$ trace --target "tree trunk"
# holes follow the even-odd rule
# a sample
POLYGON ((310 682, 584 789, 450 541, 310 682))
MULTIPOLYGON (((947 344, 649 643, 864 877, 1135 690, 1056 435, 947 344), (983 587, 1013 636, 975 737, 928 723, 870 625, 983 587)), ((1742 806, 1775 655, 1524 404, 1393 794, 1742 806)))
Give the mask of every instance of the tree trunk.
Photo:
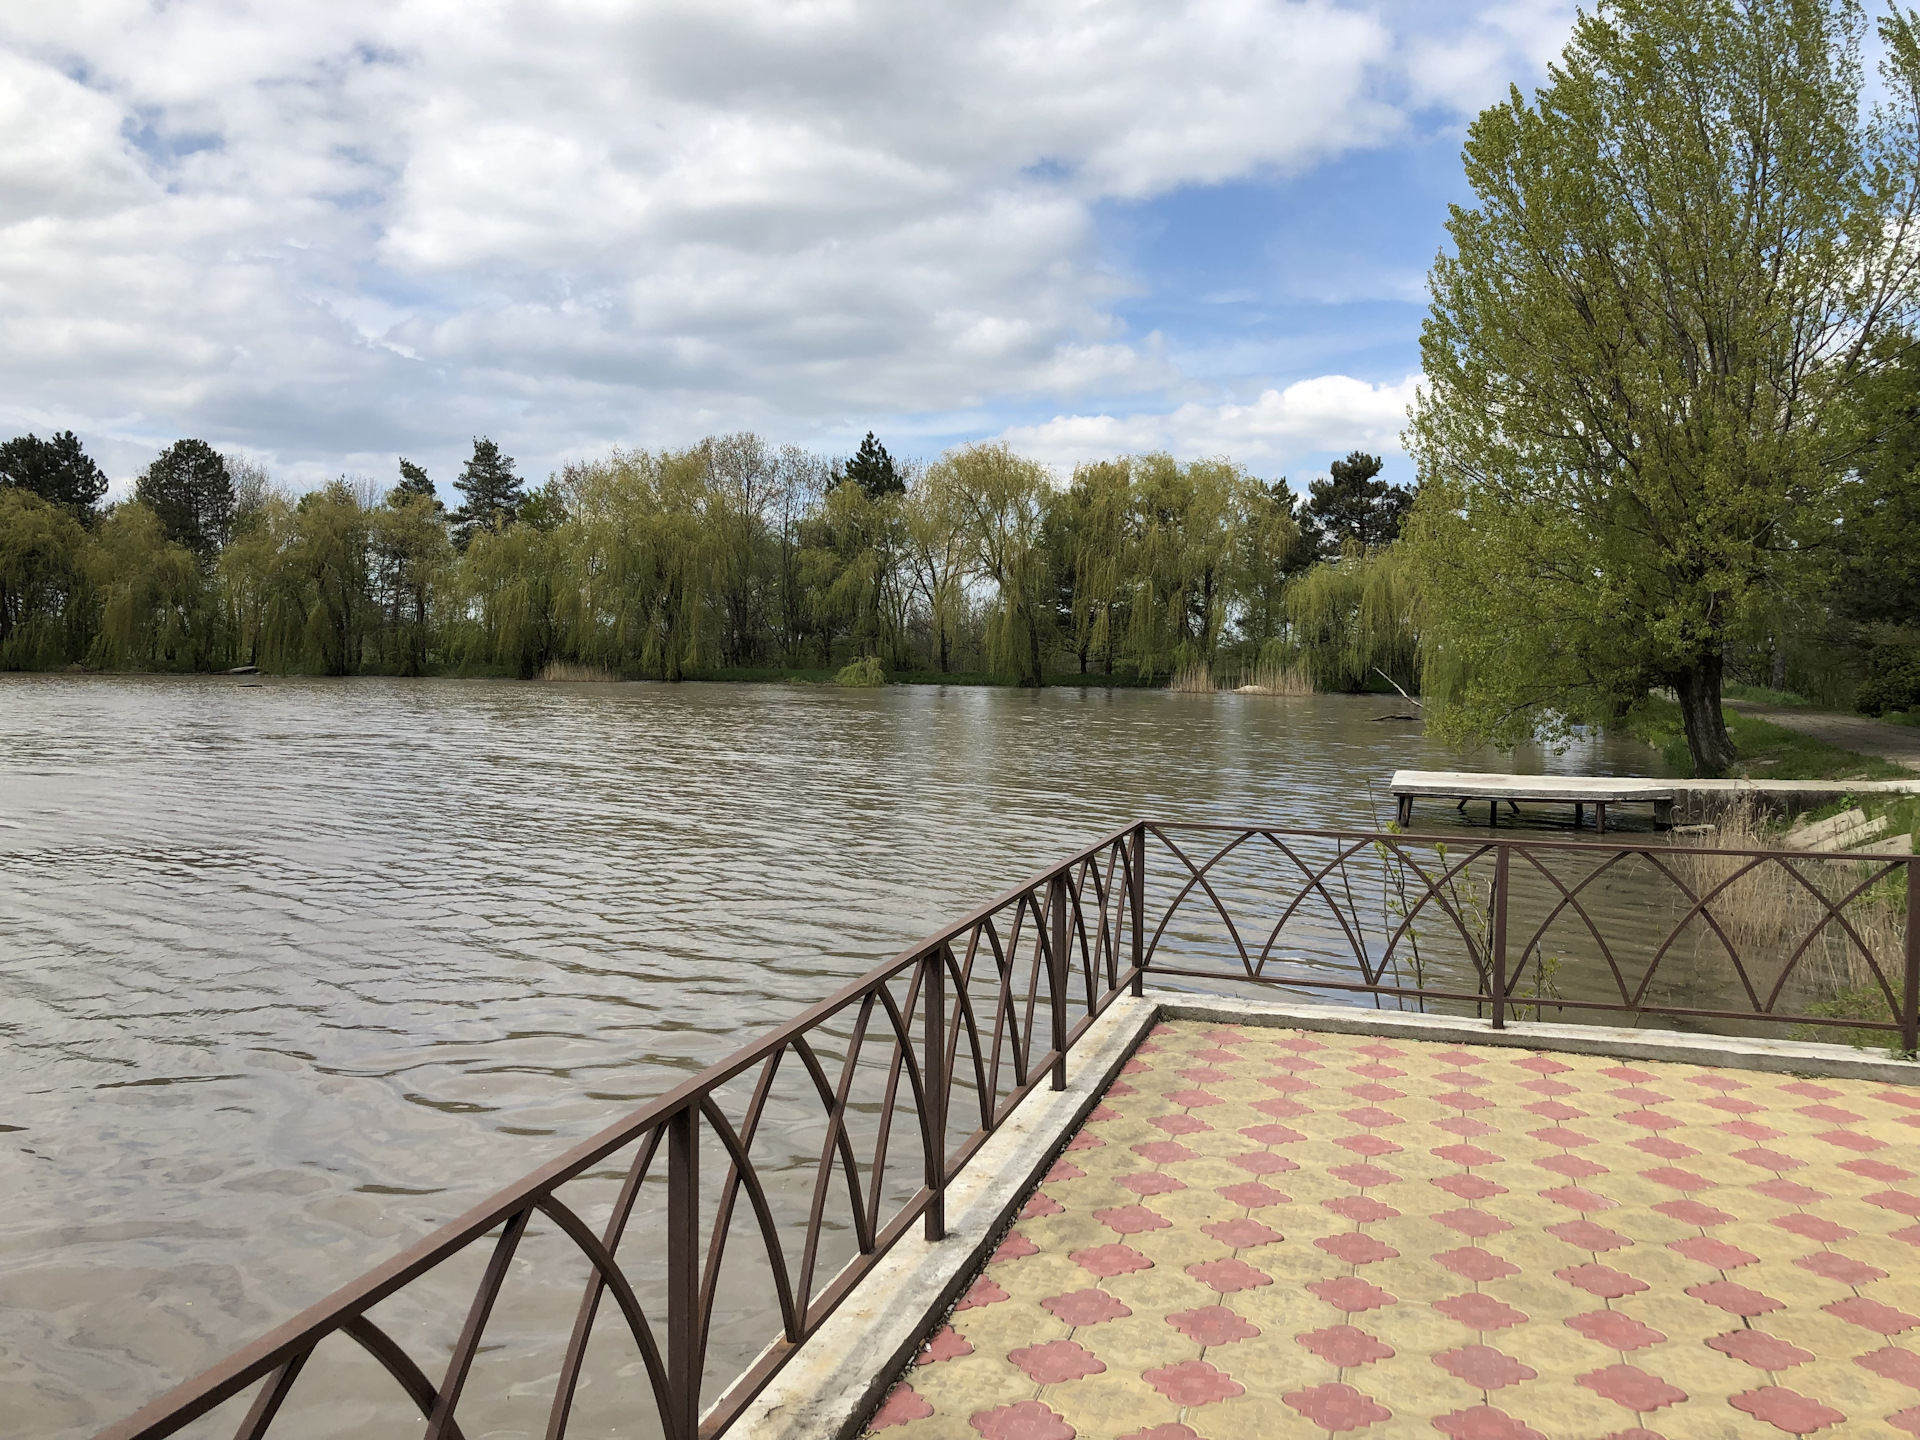
POLYGON ((1721 705, 1723 659, 1715 654, 1675 677, 1675 689, 1678 696, 1691 759, 1696 775, 1704 777, 1723 775, 1735 760, 1734 746, 1726 728, 1721 705))

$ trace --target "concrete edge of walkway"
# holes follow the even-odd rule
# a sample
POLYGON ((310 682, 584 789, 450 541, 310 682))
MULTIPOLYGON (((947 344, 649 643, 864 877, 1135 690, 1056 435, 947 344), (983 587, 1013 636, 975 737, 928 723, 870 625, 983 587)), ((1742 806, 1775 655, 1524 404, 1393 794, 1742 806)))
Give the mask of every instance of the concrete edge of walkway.
POLYGON ((1920 1084, 1920 1063, 1879 1057, 1844 1046, 1587 1025, 1511 1022, 1501 1031, 1480 1019, 1150 989, 1143 998, 1117 1000, 1069 1054, 1069 1082, 1066 1091, 1035 1090, 948 1189, 948 1239, 936 1244, 906 1235, 776 1376, 728 1432, 729 1440, 839 1440, 857 1436, 922 1342, 932 1321, 954 1304, 1021 1202, 1095 1105, 1146 1032, 1163 1019, 1271 1026, 1437 1042, 1504 1046, 1913 1085, 1920 1084))
POLYGON ((954 1304, 1028 1192, 1042 1179, 1061 1146, 1075 1133, 1159 1014, 1156 1002, 1123 996, 1106 1010, 1068 1054, 1068 1088, 1056 1093, 1042 1083, 976 1154, 947 1190, 948 1237, 930 1245, 917 1230, 902 1237, 847 1299, 787 1363, 728 1431, 729 1440, 816 1440, 857 1435, 902 1370, 911 1362, 931 1320, 954 1304))
POLYGON ((1730 1068, 1920 1085, 1920 1063, 1833 1044, 1647 1030, 1611 1026, 1512 1021, 1498 1031, 1485 1019, 1155 990, 1146 993, 1163 1018, 1279 1026, 1353 1034, 1398 1035, 1408 1039, 1560 1050, 1570 1053, 1713 1065, 1730 1068))

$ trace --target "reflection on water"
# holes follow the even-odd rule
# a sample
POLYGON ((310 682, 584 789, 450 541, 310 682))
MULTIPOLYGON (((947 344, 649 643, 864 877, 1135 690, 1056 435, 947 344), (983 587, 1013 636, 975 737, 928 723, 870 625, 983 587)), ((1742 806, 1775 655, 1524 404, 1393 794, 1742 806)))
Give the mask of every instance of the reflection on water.
MULTIPOLYGON (((336 682, 6 677, 0 693, 0 1194, 0 1437, 85 1434, 216 1358, 526 1169, 1077 843, 1140 816, 1352 826, 1386 821, 1390 770, 1461 765, 1406 723, 1377 721, 1401 702, 1110 692, 348 681, 336 682)), ((1632 742, 1591 740, 1564 755, 1475 756, 1480 768, 1657 774, 1658 757, 1632 742)))

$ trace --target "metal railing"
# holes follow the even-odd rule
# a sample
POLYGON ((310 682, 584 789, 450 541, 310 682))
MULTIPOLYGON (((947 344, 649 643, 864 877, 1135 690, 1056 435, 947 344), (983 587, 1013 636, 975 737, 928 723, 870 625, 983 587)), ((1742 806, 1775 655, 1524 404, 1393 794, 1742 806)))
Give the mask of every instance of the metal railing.
POLYGON ((461 1401, 485 1405, 489 1429, 562 1436, 575 1419, 681 1440, 719 1437, 899 1238, 918 1223, 930 1240, 944 1237, 946 1187, 1036 1086, 1065 1087, 1067 1053, 1102 1011, 1148 977, 1341 993, 1376 1005, 1473 1011, 1503 1027, 1512 1014, 1653 1017, 1718 1027, 1838 1026, 1884 1033, 1911 1052, 1920 1028, 1920 947, 1906 907, 1915 858, 1686 849, 1661 843, 1555 842, 1141 822, 1098 841, 919 944, 512 1185, 106 1432, 100 1440, 158 1440, 224 1407, 246 1405, 235 1435, 253 1440, 298 1411, 302 1433, 356 1434, 397 1415, 369 1381, 368 1358, 429 1440, 461 1436, 461 1401), (495 1311, 507 1294, 524 1330, 508 1333, 495 1311), (493 1391, 472 1400, 483 1348, 493 1391), (609 1379, 588 1380, 588 1353, 601 1357, 609 1379))
MULTIPOLYGON (((636 1411, 655 1411, 640 1428, 679 1440, 720 1435, 898 1239, 918 1222, 930 1240, 944 1238, 946 1186, 1036 1086, 1066 1087, 1065 1053, 1117 996, 1139 985, 1142 829, 1136 825, 1097 842, 914 947, 502 1191, 214 1367, 101 1433, 116 1440, 158 1440, 253 1390, 236 1436, 256 1440, 281 1418, 291 1396, 312 1386, 321 1347, 358 1346, 426 1423, 426 1440, 455 1440, 484 1337, 536 1228, 561 1241, 585 1277, 563 1352, 513 1368, 503 1403, 523 1424, 558 1440, 577 1414, 589 1348, 627 1344, 645 1379, 622 1389, 618 1405, 631 1432, 636 1411), (740 1373, 715 1379, 709 1355, 718 1312, 764 1314, 769 1324, 740 1373), (371 1314, 439 1276, 448 1299, 466 1292, 456 1335, 430 1310, 397 1323, 371 1314), (555 1376, 535 1427, 524 1390, 545 1373, 555 1376), (730 1284, 727 1262, 742 1242, 752 1247, 754 1267, 730 1284), (482 1251, 485 1264, 467 1287, 456 1276, 461 1258, 482 1251), (739 1298, 758 1279, 770 1293, 759 1304, 739 1298), (797 1166, 798 1132, 818 1146, 797 1166), (624 1335, 609 1335, 602 1311, 611 1308, 624 1335)), ((315 1388, 321 1431, 358 1434, 370 1412, 362 1373, 315 1388)), ((551 1310, 531 1284, 533 1308, 551 1310)))
POLYGON ((1800 1028, 1882 1032, 1904 1052, 1920 1044, 1920 938, 1906 902, 1919 856, 1683 847, 1661 841, 1557 841, 1148 823, 1143 867, 1151 878, 1146 969, 1151 976, 1357 993, 1371 999, 1473 1011, 1500 1028, 1514 1012, 1625 1019, 1649 1017, 1767 1033, 1800 1028))

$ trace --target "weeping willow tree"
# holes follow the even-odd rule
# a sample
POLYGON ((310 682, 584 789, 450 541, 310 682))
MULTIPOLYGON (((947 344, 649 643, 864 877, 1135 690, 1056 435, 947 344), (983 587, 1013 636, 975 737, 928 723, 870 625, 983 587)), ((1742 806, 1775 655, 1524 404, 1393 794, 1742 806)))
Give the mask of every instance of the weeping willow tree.
POLYGON ((702 518, 710 456, 698 447, 682 452, 616 451, 605 460, 569 467, 554 495, 565 520, 554 530, 555 544, 564 548, 573 581, 574 616, 570 657, 622 672, 676 681, 700 661, 702 624, 708 606, 713 574, 710 533, 702 518))
POLYGON ((1400 547, 1392 546, 1366 551, 1353 547, 1339 560, 1316 565, 1289 584, 1283 594, 1292 660, 1311 676, 1315 689, 1325 692, 1358 691, 1380 672, 1409 692, 1420 684, 1419 595, 1410 559, 1400 547))
POLYGON ((472 535, 462 572, 469 610, 478 620, 471 632, 484 659, 523 679, 538 676, 550 662, 574 654, 571 634, 576 588, 569 584, 569 536, 559 530, 525 523, 476 530, 472 535))
POLYGON ((1130 551, 1133 584, 1130 608, 1130 647, 1143 673, 1150 675, 1189 671, 1210 674, 1227 615, 1236 506, 1245 477, 1230 461, 1204 460, 1181 465, 1165 454, 1150 454, 1134 462, 1133 538, 1130 551))
POLYGON ((936 466, 923 473, 903 498, 908 582, 926 624, 931 657, 942 674, 950 672, 956 642, 969 614, 967 583, 972 567, 972 546, 965 509, 949 468, 936 466))
POLYGON ((942 460, 967 521, 979 575, 993 587, 987 610, 986 637, 989 662, 1024 686, 1041 686, 1052 641, 1050 608, 1052 568, 1045 544, 1045 516, 1051 488, 1047 471, 1037 463, 1015 454, 1005 443, 967 445, 942 460))
POLYGON ((1091 659, 1098 656, 1103 673, 1111 674, 1128 626, 1129 557, 1132 550, 1133 461, 1130 456, 1077 465, 1069 485, 1049 505, 1048 537, 1060 586, 1062 618, 1082 675, 1088 672, 1091 659))
POLYGON ((85 537, 79 522, 68 511, 18 487, 0 485, 0 669, 39 669, 77 659, 83 638, 83 593, 86 581, 81 561, 85 537))
POLYGON ((102 603, 100 625, 90 650, 90 664, 107 669, 195 669, 209 664, 213 651, 216 617, 200 562, 190 549, 167 539, 158 516, 146 504, 136 501, 117 506, 101 525, 86 560, 102 603))
POLYGON ((882 660, 901 668, 907 663, 907 607, 912 591, 903 559, 910 551, 904 493, 890 488, 873 493, 849 478, 829 489, 817 514, 802 524, 798 574, 810 598, 814 632, 826 642, 825 653, 830 655, 833 637, 844 636, 858 657, 882 660))

